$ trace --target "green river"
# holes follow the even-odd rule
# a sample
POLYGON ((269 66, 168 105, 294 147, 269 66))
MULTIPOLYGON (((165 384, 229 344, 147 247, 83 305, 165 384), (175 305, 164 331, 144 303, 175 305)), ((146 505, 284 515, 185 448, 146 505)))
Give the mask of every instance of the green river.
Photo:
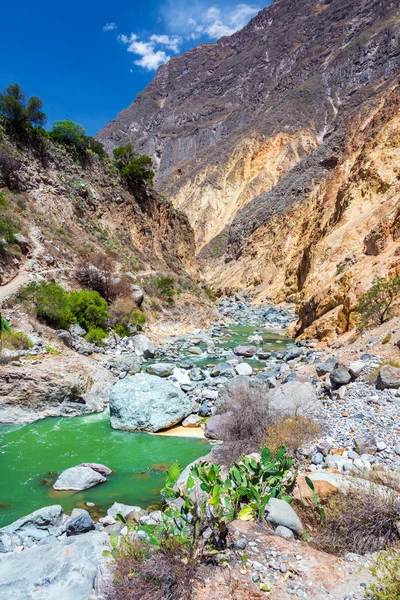
MULTIPOLYGON (((86 507, 84 502, 93 502, 96 506, 89 509, 93 517, 103 516, 110 505, 116 501, 145 508, 160 501, 159 492, 165 480, 165 472, 170 464, 177 461, 184 467, 199 457, 207 454, 210 449, 210 444, 203 439, 171 437, 116 431, 110 427, 108 411, 100 414, 71 418, 50 418, 23 426, 0 425, 0 467, 1 481, 0 504, 0 527, 46 505, 61 504, 67 513, 75 507, 86 507), (52 485, 60 472, 82 462, 100 462, 111 468, 114 472, 103 484, 82 492, 57 492, 52 489, 52 485)), ((256 327, 242 327, 225 328, 226 336, 215 339, 216 345, 226 349, 245 342, 249 334, 254 332, 256 327)), ((272 352, 283 349, 288 339, 278 335, 264 333, 264 348, 272 352)), ((221 361, 202 357, 190 356, 191 360, 200 366, 221 361)), ((250 358, 249 362, 256 371, 266 365, 250 358)))

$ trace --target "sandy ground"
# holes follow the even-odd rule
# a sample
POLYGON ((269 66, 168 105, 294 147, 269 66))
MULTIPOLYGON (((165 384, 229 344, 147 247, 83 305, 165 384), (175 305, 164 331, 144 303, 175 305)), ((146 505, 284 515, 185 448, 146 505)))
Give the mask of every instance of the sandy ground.
POLYGON ((180 424, 175 426, 168 429, 151 434, 154 435, 172 436, 179 437, 196 438, 201 439, 205 439, 204 432, 201 427, 194 428, 186 427, 182 427, 180 424))

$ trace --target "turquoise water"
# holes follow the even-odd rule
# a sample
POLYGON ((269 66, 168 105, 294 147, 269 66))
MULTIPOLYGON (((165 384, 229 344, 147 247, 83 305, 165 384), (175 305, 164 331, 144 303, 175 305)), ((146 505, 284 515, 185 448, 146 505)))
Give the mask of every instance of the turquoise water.
POLYGON ((61 504, 67 513, 75 507, 83 507, 85 501, 94 502, 97 506, 90 510, 95 517, 104 515, 108 507, 115 501, 145 507, 160 502, 159 492, 165 480, 165 471, 171 463, 178 461, 183 467, 209 451, 210 447, 206 441, 193 438, 180 438, 116 431, 110 428, 108 411, 100 414, 71 418, 49 418, 20 428, 0 425, 0 466, 1 480, 0 503, 0 527, 32 511, 51 504, 61 504), (116 472, 107 478, 107 482, 82 492, 56 492, 51 487, 60 472, 82 462, 101 462, 116 472))

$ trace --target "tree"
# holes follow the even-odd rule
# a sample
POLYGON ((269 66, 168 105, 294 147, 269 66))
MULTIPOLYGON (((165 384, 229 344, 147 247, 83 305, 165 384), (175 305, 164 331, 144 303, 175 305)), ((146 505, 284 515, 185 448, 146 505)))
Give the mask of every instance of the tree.
POLYGON ((46 116, 42 109, 44 104, 41 99, 35 96, 30 97, 27 102, 24 94, 19 85, 16 83, 6 87, 0 95, 0 113, 13 130, 20 133, 31 126, 38 127, 44 126, 46 122, 46 116))
POLYGON ((50 136, 53 140, 64 144, 71 145, 83 145, 85 141, 86 134, 86 130, 79 124, 74 122, 69 119, 66 119, 62 121, 55 121, 50 132, 50 136))
POLYGON ((400 276, 396 275, 393 279, 388 279, 383 277, 377 278, 373 286, 359 297, 355 311, 358 317, 358 325, 361 330, 368 327, 378 326, 386 322, 390 318, 393 305, 395 301, 400 295, 400 276))
POLYGON ((122 178, 127 184, 129 186, 140 180, 144 180, 152 186, 155 173, 154 173, 151 157, 144 155, 142 155, 135 151, 131 143, 127 143, 126 145, 118 147, 113 150, 114 161, 116 166, 120 172, 122 178))

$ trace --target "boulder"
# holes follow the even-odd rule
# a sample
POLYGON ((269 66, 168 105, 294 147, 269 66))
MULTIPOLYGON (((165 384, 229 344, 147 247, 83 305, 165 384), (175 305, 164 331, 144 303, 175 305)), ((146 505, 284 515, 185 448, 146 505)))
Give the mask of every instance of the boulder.
POLYGON ((69 326, 69 330, 71 334, 81 336, 85 336, 87 332, 86 330, 82 328, 79 324, 76 323, 69 326))
POLYGON ((243 363, 236 364, 234 368, 237 374, 240 375, 248 376, 252 375, 253 371, 253 368, 247 363, 243 362, 243 363))
POLYGON ((66 537, 61 539, 48 538, 46 545, 36 545, 21 552, 15 552, 7 554, 0 558, 0 597, 9 600, 85 600, 98 597, 97 590, 106 588, 106 584, 111 583, 112 575, 108 573, 107 558, 103 557, 103 551, 109 548, 109 535, 98 532, 90 532, 81 536, 66 537))
POLYGON ((321 408, 322 404, 317 395, 311 382, 305 382, 297 381, 291 381, 280 386, 269 392, 268 396, 271 407, 279 411, 285 416, 291 416, 298 415, 309 416, 310 413, 321 408))
POLYGON ((88 489, 106 481, 105 477, 91 468, 82 466, 76 466, 68 469, 61 473, 61 474, 53 485, 53 489, 58 491, 67 490, 74 490, 79 491, 88 489))
POLYGON ((102 464, 96 463, 81 463, 81 464, 77 466, 82 467, 90 467, 90 468, 104 476, 108 476, 112 474, 114 472, 110 468, 102 464))
POLYGON ((257 346, 261 346, 263 343, 263 338, 261 335, 257 334, 253 334, 248 337, 248 340, 249 344, 257 346))
POLYGON ((77 516, 69 520, 66 527, 66 534, 69 538, 69 536, 74 536, 86 533, 95 529, 94 523, 87 511, 83 511, 77 516))
POLYGON ((187 418, 183 420, 182 425, 183 427, 194 428, 199 428, 202 423, 202 418, 198 415, 192 414, 187 417, 187 418))
POLYGON ((142 304, 144 299, 144 295, 143 291, 138 285, 132 284, 131 287, 131 296, 138 306, 139 308, 142 304))
POLYGON ((130 431, 140 431, 155 432, 173 426, 192 413, 192 402, 186 394, 170 382, 154 375, 138 374, 118 381, 113 388, 110 397, 110 414, 111 426, 115 429, 130 431))
POLYGON ((354 379, 358 378, 365 367, 367 365, 362 361, 354 361, 350 363, 349 368, 349 372, 354 379))
POLYGON ((120 355, 113 357, 109 358, 108 361, 112 368, 120 372, 125 373, 129 375, 135 375, 141 371, 141 363, 138 357, 134 355, 120 355))
POLYGON ((266 520, 275 526, 281 526, 289 529, 300 535, 304 528, 298 516, 290 504, 283 500, 275 498, 271 498, 266 507, 266 520))
POLYGON ((334 370, 338 363, 337 358, 338 357, 332 356, 331 356, 322 363, 316 366, 317 375, 321 377, 329 373, 334 370))
POLYGON ((147 359, 154 358, 155 354, 155 347, 151 341, 143 334, 138 334, 131 338, 129 343, 131 347, 138 356, 143 357, 147 359))
POLYGON ((205 379, 206 379, 206 377, 202 370, 198 367, 194 367, 190 369, 188 373, 189 377, 192 381, 201 381, 205 379))
POLYGON ((63 342, 63 344, 69 348, 73 348, 74 342, 73 338, 70 332, 66 330, 57 330, 56 333, 57 337, 63 342))
POLYGON ((21 518, 7 526, 0 529, 0 553, 1 551, 1 540, 6 536, 18 536, 23 539, 28 538, 34 541, 38 541, 49 536, 56 536, 62 533, 65 516, 61 505, 52 505, 35 511, 21 518))
POLYGON ((238 355, 239 356, 250 357, 254 356, 257 352, 257 347, 253 345, 243 346, 242 345, 235 347, 233 350, 234 354, 238 355))
POLYGON ((146 372, 159 377, 167 377, 173 374, 175 366, 173 363, 158 363, 154 364, 147 365, 146 372))
POLYGON ((30 241, 20 233, 14 233, 13 236, 15 243, 19 246, 21 250, 24 255, 29 254, 30 251, 32 247, 32 245, 30 241))
POLYGON ((188 353, 194 355, 200 355, 203 353, 202 349, 196 346, 193 346, 188 348, 188 353))
POLYGON ((351 380, 351 375, 348 369, 345 365, 339 364, 330 374, 330 380, 334 388, 335 387, 339 387, 348 384, 351 380))
POLYGON ((76 416, 103 411, 114 381, 113 375, 103 367, 94 361, 82 356, 55 356, 49 355, 42 361, 35 364, 29 363, 19 366, 9 364, 5 367, 0 366, 0 423, 29 423, 47 416, 76 416))
POLYGON ((216 440, 224 440, 224 430, 226 426, 227 422, 233 418, 233 414, 230 412, 225 413, 212 416, 205 421, 205 427, 204 434, 206 438, 216 440))
POLYGON ((117 514, 121 514, 125 519, 129 515, 136 514, 140 516, 148 513, 141 508, 136 506, 115 502, 107 511, 107 515, 115 519, 117 514))
POLYGON ((222 362, 215 365, 210 373, 211 377, 232 377, 236 374, 232 365, 226 362, 222 362))
POLYGON ((377 380, 377 388, 381 390, 386 389, 396 389, 400 388, 400 369, 389 365, 385 365, 380 368, 377 380))

